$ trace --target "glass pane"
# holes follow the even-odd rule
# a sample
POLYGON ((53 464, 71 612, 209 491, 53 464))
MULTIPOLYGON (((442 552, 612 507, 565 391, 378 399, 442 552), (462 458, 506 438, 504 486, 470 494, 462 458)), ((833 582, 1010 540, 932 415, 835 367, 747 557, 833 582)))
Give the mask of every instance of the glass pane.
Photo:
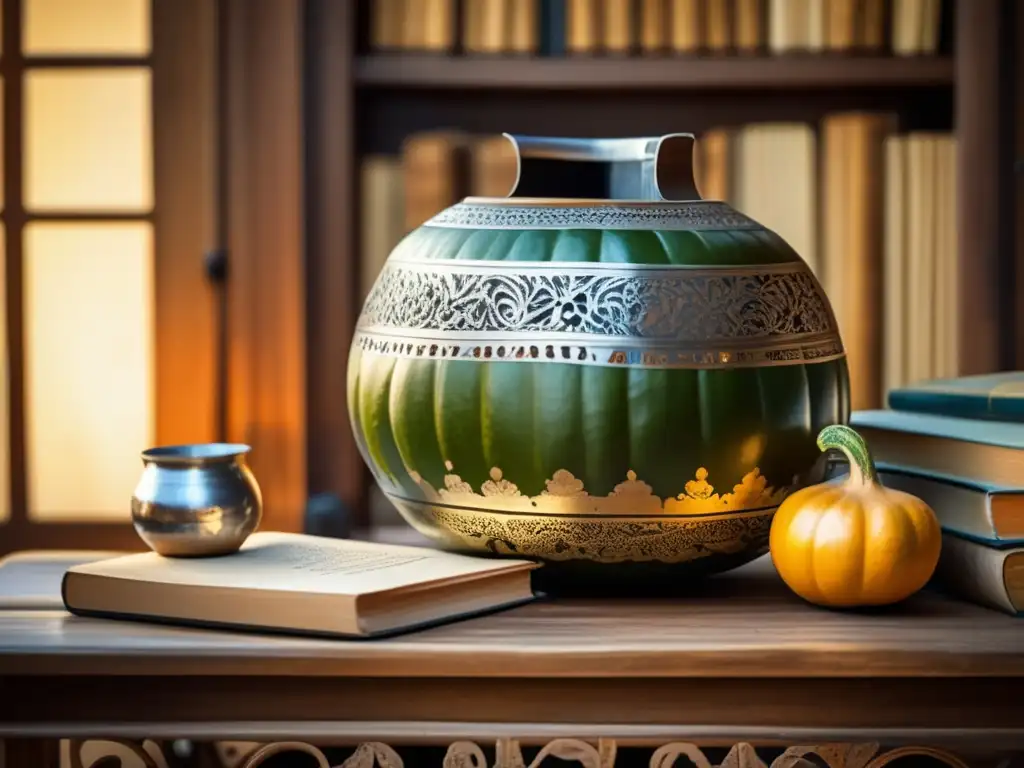
POLYGON ((31 223, 25 230, 24 273, 26 428, 29 516, 38 520, 127 518, 130 514, 129 500, 142 468, 137 454, 152 443, 154 431, 153 253, 151 224, 134 223, 31 223))
POLYGON ((23 0, 23 50, 28 55, 147 55, 150 49, 150 0, 23 0))
POLYGON ((0 223, 0 524, 10 518, 9 448, 10 443, 9 430, 9 359, 7 343, 6 313, 5 268, 6 246, 5 237, 6 229, 0 223))
POLYGON ((150 71, 144 68, 121 70, 102 69, 98 70, 28 71, 25 82, 25 204, 29 210, 146 211, 152 207, 152 171, 150 71))

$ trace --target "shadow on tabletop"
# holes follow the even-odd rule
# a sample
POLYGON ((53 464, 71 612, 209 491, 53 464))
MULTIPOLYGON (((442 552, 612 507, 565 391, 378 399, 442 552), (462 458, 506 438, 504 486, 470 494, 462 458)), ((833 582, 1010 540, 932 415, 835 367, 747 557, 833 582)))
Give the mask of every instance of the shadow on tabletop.
POLYGON ((948 613, 947 598, 929 584, 917 594, 896 605, 858 608, 828 608, 812 604, 791 591, 775 570, 769 553, 751 558, 749 554, 732 557, 721 556, 711 559, 705 568, 696 568, 694 563, 671 565, 655 563, 594 564, 578 561, 545 565, 533 573, 533 588, 548 601, 583 598, 620 599, 668 598, 690 602, 737 600, 750 604, 760 602, 784 606, 801 605, 810 610, 824 611, 840 615, 902 618, 910 616, 940 616, 948 613))

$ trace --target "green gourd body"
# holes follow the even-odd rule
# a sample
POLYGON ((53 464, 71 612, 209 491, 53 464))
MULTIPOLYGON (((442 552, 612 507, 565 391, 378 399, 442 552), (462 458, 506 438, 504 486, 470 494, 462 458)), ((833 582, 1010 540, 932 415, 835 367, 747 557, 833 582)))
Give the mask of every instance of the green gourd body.
MULTIPOLYGON (((606 496, 631 472, 663 499, 677 497, 702 467, 716 492, 729 491, 755 468, 774 489, 787 487, 813 467, 819 453, 814 440, 822 427, 848 419, 848 382, 845 358, 840 355, 820 362, 704 368, 588 365, 564 359, 564 349, 541 346, 537 360, 440 359, 389 356, 353 344, 349 368, 348 403, 356 441, 379 484, 395 499, 421 499, 422 480, 439 489, 452 472, 476 490, 493 477, 495 467, 526 496, 538 496, 558 470, 569 471, 592 496, 606 496)), ((579 229, 491 229, 453 228, 425 225, 405 238, 391 257, 392 262, 471 262, 506 267, 512 262, 527 262, 555 272, 566 265, 609 264, 672 268, 753 268, 800 263, 799 257, 782 239, 767 229, 723 231, 579 229)), ((566 318, 578 309, 570 296, 560 310, 566 318)))

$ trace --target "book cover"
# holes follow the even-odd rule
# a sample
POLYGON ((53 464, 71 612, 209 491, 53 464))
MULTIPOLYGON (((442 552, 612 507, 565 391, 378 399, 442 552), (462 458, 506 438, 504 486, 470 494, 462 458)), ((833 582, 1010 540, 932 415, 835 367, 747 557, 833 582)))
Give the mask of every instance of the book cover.
POLYGON ((1024 616, 1024 548, 1006 549, 996 549, 950 533, 944 533, 940 561, 931 582, 942 590, 971 602, 1016 616, 1024 616))
POLYGON ((856 428, 880 430, 947 439, 954 441, 1005 448, 1024 452, 1024 425, 1006 422, 985 422, 973 419, 896 410, 879 410, 853 411, 850 423, 856 428))
POLYGON ((944 416, 1001 421, 1024 422, 1024 371, 1005 372, 922 382, 892 390, 888 398, 889 407, 897 410, 944 416))
POLYGON ((432 549, 274 532, 254 533, 236 554, 207 558, 169 558, 147 552, 73 566, 67 570, 61 585, 65 608, 76 615, 319 636, 356 637, 383 636, 492 611, 533 600, 529 572, 540 565, 526 560, 479 558, 432 549))
POLYGON ((854 411, 849 422, 867 441, 876 461, 908 468, 1014 488, 1019 487, 1024 476, 1024 425, 1006 422, 985 421, 892 410, 854 411))
POLYGON ((1024 488, 1008 488, 990 483, 931 472, 917 471, 898 466, 879 463, 877 467, 880 480, 885 487, 905 492, 920 498, 934 510, 944 531, 950 532, 996 547, 1024 546, 1024 488))

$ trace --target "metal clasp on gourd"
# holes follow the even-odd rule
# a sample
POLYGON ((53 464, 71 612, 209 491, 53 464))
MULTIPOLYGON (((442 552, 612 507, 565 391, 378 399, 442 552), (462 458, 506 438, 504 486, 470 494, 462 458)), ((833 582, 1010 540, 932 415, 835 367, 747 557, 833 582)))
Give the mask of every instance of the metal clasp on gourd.
POLYGON ((524 198, 594 199, 647 201, 693 201, 701 199, 695 183, 693 164, 695 137, 691 134, 671 134, 659 137, 597 139, 516 136, 505 133, 516 153, 518 170, 516 183, 509 197, 524 198))

